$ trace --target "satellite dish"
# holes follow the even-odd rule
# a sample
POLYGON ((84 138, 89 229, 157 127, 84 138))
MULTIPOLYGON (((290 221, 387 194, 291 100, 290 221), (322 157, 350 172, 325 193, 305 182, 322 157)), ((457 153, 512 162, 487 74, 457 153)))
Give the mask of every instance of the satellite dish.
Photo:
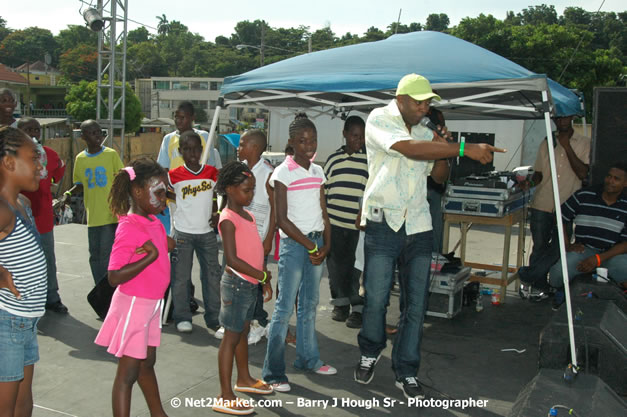
POLYGON ((44 55, 44 60, 46 65, 50 65, 51 63, 51 56, 50 54, 46 52, 45 57, 44 55))

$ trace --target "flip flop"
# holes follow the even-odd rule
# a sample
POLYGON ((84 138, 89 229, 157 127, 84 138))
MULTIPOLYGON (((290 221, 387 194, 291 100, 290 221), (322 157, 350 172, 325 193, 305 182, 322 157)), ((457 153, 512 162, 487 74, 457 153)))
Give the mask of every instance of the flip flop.
POLYGON ((260 394, 264 395, 271 394, 273 391, 272 387, 268 385, 263 381, 258 379, 254 385, 250 386, 242 386, 234 385, 234 391, 241 392, 245 393, 260 394), (264 387, 267 386, 267 388, 264 387))
POLYGON ((212 410, 216 412, 233 415, 248 415, 254 413, 254 407, 248 405, 248 408, 239 408, 240 402, 242 400, 222 400, 218 399, 218 401, 213 405, 212 410))

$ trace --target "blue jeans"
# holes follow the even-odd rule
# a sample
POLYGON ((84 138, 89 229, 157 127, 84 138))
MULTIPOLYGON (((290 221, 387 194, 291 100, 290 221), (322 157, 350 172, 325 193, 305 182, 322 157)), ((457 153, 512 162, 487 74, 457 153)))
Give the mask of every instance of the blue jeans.
MULTIPOLYGON (((280 250, 278 286, 278 297, 270 324, 268 335, 267 351, 262 374, 263 379, 268 383, 282 383, 288 381, 285 371, 285 342, 290 318, 292 314, 297 294, 299 298, 297 314, 297 334, 295 367, 304 370, 316 370, 324 364, 320 359, 315 328, 316 311, 319 300, 319 287, 323 269, 323 264, 315 266, 311 263, 306 248, 290 238, 282 238, 280 244, 280 250)), ((306 236, 320 247, 323 246, 322 232, 312 232, 306 236)))
POLYGON ((93 278, 96 284, 102 279, 107 276, 109 261, 110 256, 115 237, 115 233, 117 228, 117 223, 92 227, 88 227, 88 241, 90 257, 89 262, 93 278))
MULTIPOLYGON (((608 275, 615 280, 620 283, 627 281, 627 254, 621 254, 610 259, 604 262, 601 266, 608 269, 608 275)), ((582 253, 570 252, 566 252, 566 261, 570 282, 576 276, 581 274, 577 269, 577 264, 588 257, 601 253, 602 251, 586 247, 582 253)), ((551 286, 558 288, 563 287, 563 271, 560 259, 551 268, 549 281, 551 286)))
POLYGON ((439 191, 432 188, 427 188, 427 202, 429 203, 430 213, 432 219, 433 235, 433 244, 432 251, 438 253, 442 253, 443 225, 442 202, 442 193, 439 191))
POLYGON ((0 309, 0 382, 8 382, 19 381, 24 378, 24 367, 32 365, 39 360, 37 333, 37 324, 40 318, 21 317, 0 309))
POLYGON ((556 223, 555 214, 531 208, 529 209, 530 223, 530 229, 532 238, 533 246, 529 261, 530 266, 534 265, 536 261, 549 251, 556 248, 559 257, 559 247, 557 241, 558 237, 556 223))
POLYGON ((392 353, 392 366, 398 379, 416 376, 420 365, 420 347, 428 295, 429 276, 433 235, 431 231, 409 235, 405 233, 405 224, 395 233, 384 220, 380 223, 368 221, 365 234, 365 269, 364 285, 366 294, 363 315, 363 324, 358 336, 361 355, 369 357, 377 357, 386 346, 385 321, 393 274, 393 263, 398 259, 400 278, 400 294, 404 306, 401 312, 398 331, 392 353))
POLYGON ((172 262, 173 275, 171 284, 173 307, 173 318, 176 323, 192 320, 192 313, 190 309, 191 292, 190 287, 194 251, 200 265, 200 278, 204 308, 204 319, 207 326, 213 328, 219 325, 219 315, 221 302, 220 297, 220 280, 221 268, 218 261, 218 247, 215 233, 211 232, 200 234, 191 234, 182 232, 175 229, 174 236, 176 243, 176 251, 171 258, 172 262))
POLYGON ((257 296, 258 284, 251 283, 239 277, 224 273, 221 279, 221 297, 220 324, 227 330, 238 333, 242 332, 246 322, 252 321, 257 296))
POLYGON ((47 269, 47 295, 46 304, 50 305, 61 301, 58 291, 58 286, 54 240, 53 230, 49 232, 40 235, 42 248, 46 259, 47 269))
POLYGON ((327 264, 331 297, 331 304, 335 306, 354 306, 353 311, 358 312, 362 312, 363 299, 359 295, 359 279, 361 274, 355 271, 355 253, 359 238, 359 230, 353 230, 331 225, 331 250, 327 259, 327 264))

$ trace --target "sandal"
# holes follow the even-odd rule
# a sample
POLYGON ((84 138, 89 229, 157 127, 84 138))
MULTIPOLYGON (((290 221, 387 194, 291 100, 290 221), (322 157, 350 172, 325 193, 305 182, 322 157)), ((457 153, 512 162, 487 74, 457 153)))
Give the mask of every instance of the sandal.
POLYGON ((240 399, 230 400, 223 400, 222 398, 218 398, 212 407, 213 411, 233 415, 248 415, 254 413, 254 407, 251 406, 249 401, 240 399))
POLYGON ((234 391, 245 393, 254 394, 258 394, 265 395, 273 393, 273 388, 267 384, 263 381, 258 379, 253 386, 238 386, 237 383, 234 387, 234 391))

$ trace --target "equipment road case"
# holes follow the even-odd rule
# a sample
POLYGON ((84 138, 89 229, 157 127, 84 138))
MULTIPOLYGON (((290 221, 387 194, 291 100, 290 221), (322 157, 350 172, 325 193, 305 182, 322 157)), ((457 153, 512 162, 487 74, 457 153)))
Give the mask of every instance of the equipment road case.
POLYGON ((442 274, 441 272, 431 271, 431 277, 427 310, 425 315, 450 319, 456 315, 461 311, 463 300, 463 289, 466 282, 469 278, 471 269, 470 267, 461 267, 458 272, 442 274))
POLYGON ((521 209, 530 201, 526 195, 520 194, 516 198, 505 201, 494 200, 463 198, 456 198, 445 196, 444 201, 444 212, 448 213, 494 217, 503 217, 514 211, 521 209))

